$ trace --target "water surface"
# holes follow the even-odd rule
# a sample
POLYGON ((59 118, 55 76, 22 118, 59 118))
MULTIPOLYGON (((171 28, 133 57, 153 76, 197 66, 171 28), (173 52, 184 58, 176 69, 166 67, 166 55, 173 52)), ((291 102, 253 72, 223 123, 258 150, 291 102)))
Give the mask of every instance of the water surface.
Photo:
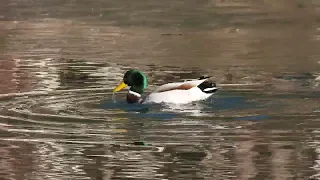
POLYGON ((99 1, 46 0, 20 1, 8 0, 3 2, 0 17, 1 28, 0 55, 0 149, 1 155, 0 178, 13 180, 60 179, 238 179, 320 179, 319 153, 320 139, 320 100, 319 1, 282 0, 256 1, 239 0, 235 1, 188 1, 144 1, 99 1), (149 82, 147 93, 160 84, 211 75, 220 88, 218 92, 208 100, 185 105, 127 105, 124 92, 112 96, 112 90, 121 80, 124 72, 131 68, 138 68, 147 75, 149 82))

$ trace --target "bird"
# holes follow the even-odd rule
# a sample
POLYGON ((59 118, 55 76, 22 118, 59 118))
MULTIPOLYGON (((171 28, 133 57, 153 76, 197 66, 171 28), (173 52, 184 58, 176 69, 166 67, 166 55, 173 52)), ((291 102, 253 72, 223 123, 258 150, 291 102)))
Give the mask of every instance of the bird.
POLYGON ((141 97, 147 87, 148 83, 147 77, 140 71, 136 69, 129 69, 124 75, 122 82, 115 88, 113 89, 113 93, 120 91, 128 86, 130 87, 127 94, 126 99, 127 103, 131 104, 136 103, 146 104, 157 103, 185 104, 197 101, 205 100, 215 93, 218 89, 215 83, 210 80, 208 76, 202 76, 197 79, 180 82, 173 82, 161 85, 155 89, 149 94, 145 97, 141 97))

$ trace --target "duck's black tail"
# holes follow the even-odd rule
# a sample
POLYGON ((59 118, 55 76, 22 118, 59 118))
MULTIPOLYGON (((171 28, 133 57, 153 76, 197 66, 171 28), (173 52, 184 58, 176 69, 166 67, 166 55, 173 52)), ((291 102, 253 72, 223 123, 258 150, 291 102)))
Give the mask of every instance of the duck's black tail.
MULTIPOLYGON (((211 94, 217 91, 219 89, 217 88, 215 83, 209 80, 207 80, 203 82, 197 86, 202 92, 206 93, 211 94)), ((204 77, 203 79, 205 79, 204 77)))

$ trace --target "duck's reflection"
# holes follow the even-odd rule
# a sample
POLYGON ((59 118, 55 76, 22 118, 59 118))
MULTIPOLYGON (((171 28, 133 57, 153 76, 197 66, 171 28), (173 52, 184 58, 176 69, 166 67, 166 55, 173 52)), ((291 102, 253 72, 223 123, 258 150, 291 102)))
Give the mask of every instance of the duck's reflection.
POLYGON ((203 102, 193 102, 195 103, 181 104, 164 104, 162 111, 167 112, 172 112, 180 114, 183 114, 189 116, 209 116, 210 114, 205 112, 204 110, 206 106, 203 102))

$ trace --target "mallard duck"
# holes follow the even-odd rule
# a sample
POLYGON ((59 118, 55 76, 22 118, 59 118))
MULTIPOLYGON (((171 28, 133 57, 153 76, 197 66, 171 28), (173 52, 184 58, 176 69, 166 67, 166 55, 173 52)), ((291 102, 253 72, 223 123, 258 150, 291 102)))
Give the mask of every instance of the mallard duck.
POLYGON ((126 72, 121 83, 117 87, 113 89, 113 92, 117 92, 126 87, 129 86, 130 88, 127 94, 126 101, 129 103, 141 103, 145 104, 150 103, 166 103, 183 104, 207 99, 217 90, 216 85, 206 77, 203 76, 198 79, 181 82, 168 83, 160 86, 154 90, 147 96, 144 98, 141 97, 147 87, 147 78, 140 70, 131 69, 126 72))

